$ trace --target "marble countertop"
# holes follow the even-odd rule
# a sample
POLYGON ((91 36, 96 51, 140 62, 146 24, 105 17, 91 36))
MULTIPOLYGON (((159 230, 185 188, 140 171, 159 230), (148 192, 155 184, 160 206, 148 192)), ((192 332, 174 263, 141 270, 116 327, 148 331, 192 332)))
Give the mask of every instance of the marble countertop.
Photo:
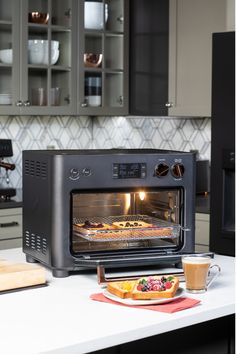
MULTIPOLYGON (((66 278, 53 278, 51 272, 47 271, 47 279, 49 286, 40 288, 9 293, 0 295, 0 311, 1 317, 0 326, 1 352, 5 354, 30 354, 49 353, 53 354, 86 353, 174 330, 232 314, 235 310, 234 258, 216 255, 213 261, 221 266, 222 272, 206 293, 192 296, 188 294, 186 295, 201 300, 201 304, 190 309, 171 314, 109 304, 90 300, 91 294, 103 291, 97 280, 96 274, 92 272, 76 274, 66 278)), ((25 257, 21 249, 0 250, 0 258, 16 262, 25 262, 25 257)))

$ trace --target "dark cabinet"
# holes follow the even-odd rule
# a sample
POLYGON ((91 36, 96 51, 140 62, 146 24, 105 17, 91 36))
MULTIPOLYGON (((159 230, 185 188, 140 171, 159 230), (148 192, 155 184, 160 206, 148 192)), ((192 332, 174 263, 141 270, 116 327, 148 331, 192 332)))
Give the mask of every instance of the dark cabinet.
POLYGON ((189 117, 206 117, 211 115, 211 66, 212 44, 212 33, 226 31, 226 18, 227 0, 131 0, 130 9, 130 115, 145 115, 189 117))
POLYGON ((210 219, 210 250, 222 254, 231 256, 235 256, 235 32, 229 32, 225 33, 217 33, 213 35, 213 69, 212 92, 212 132, 211 155, 211 189, 210 202, 211 206, 210 219))
POLYGON ((168 111, 166 104, 168 101, 168 74, 169 18, 169 1, 165 0, 130 0, 130 114, 135 115, 167 115, 168 111))

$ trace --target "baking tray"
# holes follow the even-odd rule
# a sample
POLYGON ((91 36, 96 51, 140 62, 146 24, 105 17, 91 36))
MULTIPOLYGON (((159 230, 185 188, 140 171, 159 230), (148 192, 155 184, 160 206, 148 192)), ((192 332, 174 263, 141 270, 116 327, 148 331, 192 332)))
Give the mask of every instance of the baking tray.
POLYGON ((98 228, 86 228, 81 226, 87 219, 75 219, 73 223, 73 228, 74 234, 83 238, 89 241, 101 242, 114 241, 131 240, 129 241, 138 240, 145 240, 165 238, 175 238, 179 237, 181 227, 180 225, 165 221, 145 215, 128 215, 104 217, 93 217, 88 219, 91 224, 104 224, 112 228, 102 230, 98 228), (124 223, 129 222, 138 223, 139 221, 144 222, 151 225, 147 227, 138 227, 140 226, 120 228, 117 226, 113 228, 113 223, 124 223))

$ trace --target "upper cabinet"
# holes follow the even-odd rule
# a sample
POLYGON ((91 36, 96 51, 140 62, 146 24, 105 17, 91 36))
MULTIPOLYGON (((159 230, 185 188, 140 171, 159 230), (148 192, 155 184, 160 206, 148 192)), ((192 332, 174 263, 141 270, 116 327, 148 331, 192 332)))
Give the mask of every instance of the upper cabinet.
POLYGON ((211 116, 211 96, 212 54, 212 34, 215 32, 222 32, 226 30, 226 0, 170 0, 169 37, 169 68, 168 115, 173 116, 200 116, 207 117, 211 116))
POLYGON ((44 115, 48 114, 55 115, 78 114, 90 115, 107 114, 127 114, 128 110, 128 36, 128 25, 127 21, 128 11, 127 1, 123 0, 96 1, 58 0, 0 0, 0 114, 44 115))
POLYGON ((130 10, 131 22, 130 32, 131 34, 130 91, 131 114, 137 115, 176 116, 211 116, 211 87, 212 55, 212 33, 226 31, 226 16, 227 0, 151 0, 147 1, 141 0, 131 0, 130 10))
POLYGON ((60 7, 57 0, 38 0, 30 1, 0 0, 1 7, 0 16, 0 79, 1 84, 0 89, 0 110, 2 114, 66 114, 75 112, 76 102, 76 81, 72 79, 76 77, 76 66, 75 57, 72 52, 73 44, 76 45, 75 31, 76 21, 75 23, 76 13, 75 1, 67 0, 60 2, 60 7))
POLYGON ((79 44, 78 48, 79 68, 78 79, 79 77, 78 104, 78 112, 82 114, 101 115, 117 114, 124 115, 128 113, 128 40, 129 33, 128 28, 128 19, 129 9, 127 0, 104 0, 102 1, 80 1, 79 10, 79 44))

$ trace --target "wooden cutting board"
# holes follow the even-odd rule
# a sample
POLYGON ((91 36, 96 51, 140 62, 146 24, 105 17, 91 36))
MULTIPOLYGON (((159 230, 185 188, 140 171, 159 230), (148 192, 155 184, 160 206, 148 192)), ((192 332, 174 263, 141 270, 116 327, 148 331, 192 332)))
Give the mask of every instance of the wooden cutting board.
POLYGON ((16 263, 10 262, 6 260, 0 259, 0 292, 3 291, 17 289, 32 286, 43 284, 46 284, 46 273, 44 268, 40 266, 31 264, 23 263, 16 263))

